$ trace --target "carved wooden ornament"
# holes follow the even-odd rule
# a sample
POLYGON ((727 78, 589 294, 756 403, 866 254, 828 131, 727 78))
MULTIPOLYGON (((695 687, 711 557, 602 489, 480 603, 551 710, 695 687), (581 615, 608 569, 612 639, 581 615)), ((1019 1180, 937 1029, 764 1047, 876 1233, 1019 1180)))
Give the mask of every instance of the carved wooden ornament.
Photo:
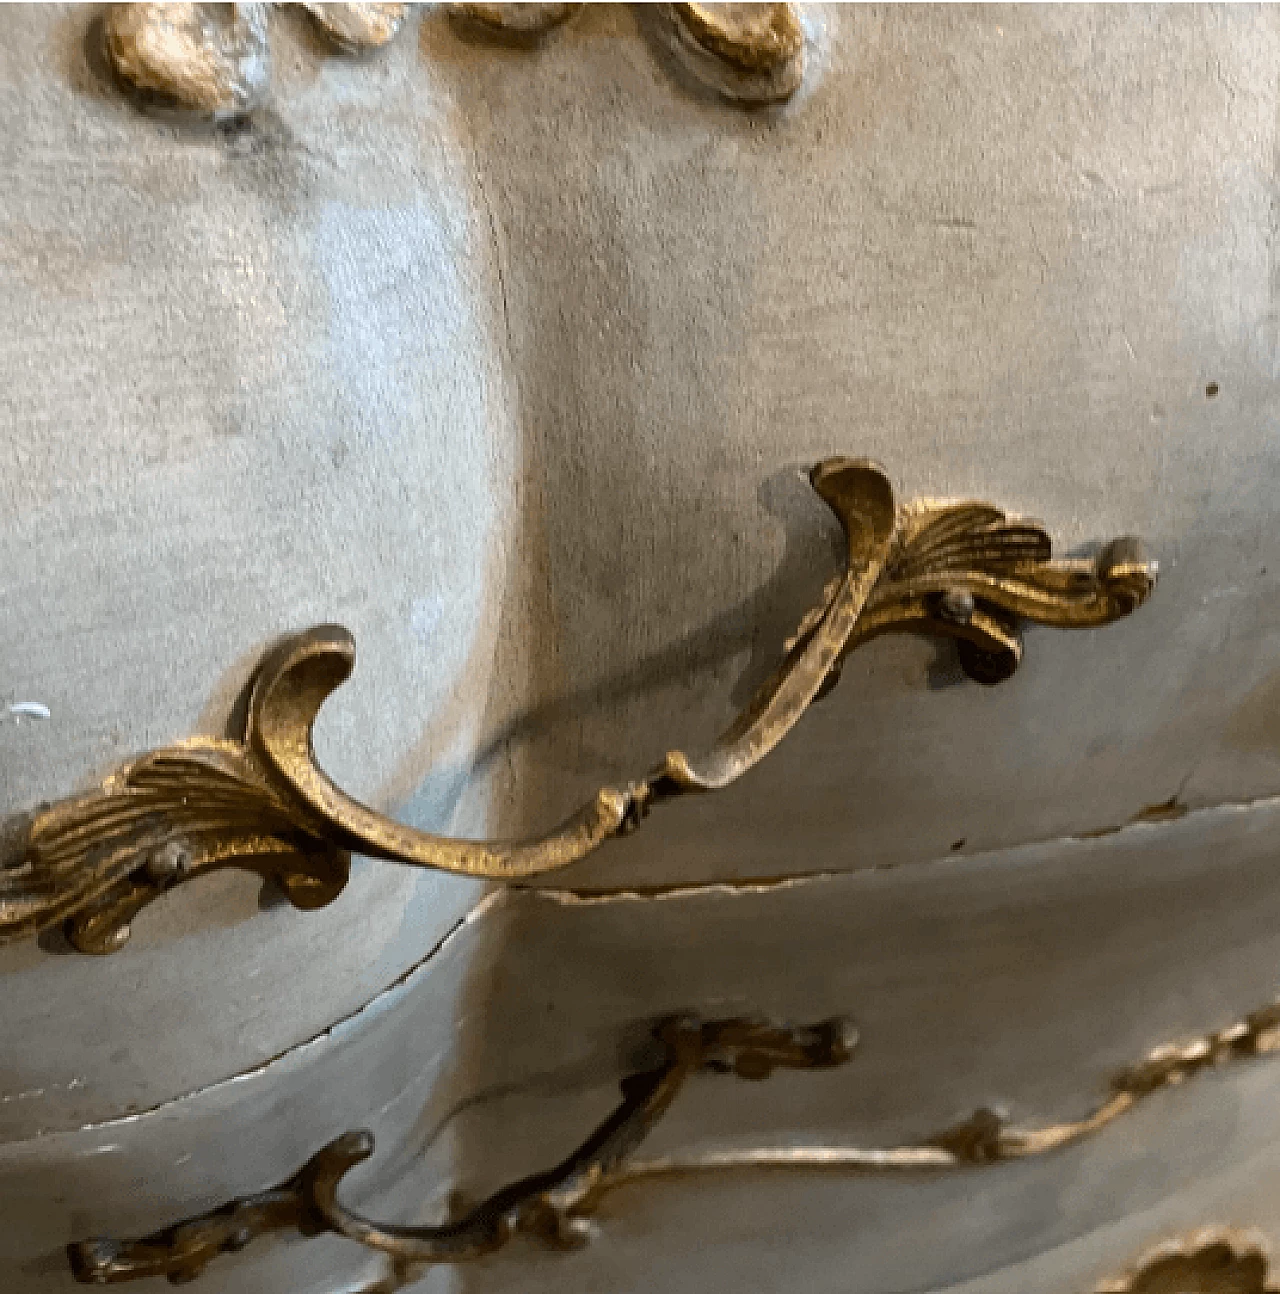
MULTIPOLYGON (((262 3, 143 3, 111 5, 104 22, 105 49, 114 71, 145 108, 186 113, 222 123, 244 117, 265 102, 271 87, 270 11, 278 5, 262 3)), ((655 4, 647 17, 672 57, 698 81, 732 101, 749 106, 787 101, 803 84, 806 36, 796 5, 784 3, 655 4)), ((456 3, 445 6, 461 32, 510 45, 534 47, 582 11, 582 3, 456 3)), ((409 6, 399 3, 303 3, 302 7, 338 53, 364 55, 389 44, 405 23, 409 6)))

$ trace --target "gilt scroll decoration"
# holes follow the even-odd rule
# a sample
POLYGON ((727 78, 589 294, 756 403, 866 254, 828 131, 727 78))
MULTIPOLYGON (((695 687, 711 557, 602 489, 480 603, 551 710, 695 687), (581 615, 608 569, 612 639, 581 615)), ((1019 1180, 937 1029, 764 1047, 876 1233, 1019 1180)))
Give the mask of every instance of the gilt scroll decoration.
POLYGON ((83 953, 113 953, 127 941, 133 917, 152 900, 185 880, 231 866, 274 879, 297 908, 312 909, 334 901, 346 884, 351 854, 504 881, 537 876, 581 859, 610 839, 636 828, 655 806, 686 795, 726 788, 754 767, 789 733, 810 705, 833 686, 848 652, 888 631, 939 634, 959 639, 961 663, 972 678, 989 685, 1010 677, 1022 658, 1021 621, 1072 629, 1102 626, 1135 610, 1154 587, 1155 569, 1134 538, 1115 539, 1094 559, 1054 559, 1045 530, 985 503, 918 502, 899 507, 884 471, 863 460, 832 457, 809 474, 813 487, 838 518, 846 539, 847 567, 801 624, 778 668, 735 722, 703 753, 670 752, 650 774, 624 786, 605 786, 571 818, 540 838, 517 842, 480 842, 429 835, 380 814, 346 795, 316 763, 311 730, 322 704, 354 669, 354 640, 341 626, 320 626, 290 637, 264 660, 252 689, 243 741, 195 738, 146 754, 119 769, 99 787, 35 812, 21 858, 0 870, 0 941, 21 938, 63 922, 72 945, 83 953))
MULTIPOLYGON (((113 3, 106 13, 102 33, 106 57, 116 77, 143 108, 227 124, 243 120, 266 103, 271 89, 272 11, 287 6, 271 3, 178 3, 113 3)), ((645 20, 677 66, 697 83, 732 102, 750 106, 781 104, 793 97, 804 80, 807 36, 796 4, 776 3, 730 4, 671 3, 646 6, 645 20)), ((581 3, 461 3, 443 6, 461 35, 532 49, 582 12, 581 3)), ((303 3, 298 5, 331 50, 350 56, 367 56, 391 43, 406 24, 410 7, 403 3, 303 3)))
POLYGON ((558 1248, 577 1248, 590 1237, 589 1207, 597 1190, 656 1125, 692 1074, 729 1073, 748 1080, 766 1080, 775 1069, 826 1069, 848 1061, 857 1037, 847 1022, 837 1019, 791 1029, 759 1020, 738 1018, 709 1021, 682 1015, 658 1022, 653 1035, 663 1054, 659 1062, 622 1080, 620 1105, 579 1147, 557 1166, 507 1186, 443 1224, 414 1227, 376 1224, 349 1209, 337 1198, 342 1176, 373 1153, 373 1134, 363 1130, 344 1133, 324 1147, 282 1185, 138 1240, 91 1239, 68 1246, 74 1276, 85 1284, 110 1284, 162 1274, 175 1283, 195 1279, 219 1253, 242 1248, 264 1232, 296 1230, 305 1236, 334 1232, 410 1265, 459 1262, 492 1253, 519 1232, 558 1248))
MULTIPOLYGON (((1024 1128, 1008 1126, 991 1111, 980 1110, 963 1122, 908 1145, 878 1148, 831 1145, 766 1147, 644 1159, 635 1154, 689 1078, 698 1073, 731 1073, 745 1079, 764 1080, 776 1069, 826 1069, 845 1064, 853 1055, 858 1032, 842 1017, 792 1029, 752 1017, 707 1021, 689 1015, 659 1020, 652 1033, 663 1055, 657 1064, 623 1078, 617 1109, 561 1164, 504 1188, 477 1205, 457 1206, 447 1222, 425 1226, 379 1225, 350 1210, 337 1197, 342 1177, 374 1153, 373 1135, 366 1130, 347 1131, 327 1144, 282 1184, 137 1239, 93 1238, 68 1245, 70 1266, 81 1283, 112 1284, 158 1275, 179 1283, 196 1278, 220 1253, 238 1250, 267 1232, 336 1233, 385 1254, 391 1267, 375 1289, 381 1294, 412 1284, 427 1264, 464 1262, 492 1252, 520 1233, 557 1248, 578 1248, 592 1238, 594 1215, 608 1194, 643 1180, 750 1170, 891 1173, 989 1168, 1004 1161, 1054 1153, 1102 1129, 1157 1094, 1216 1068, 1274 1055, 1280 1048, 1280 1003, 1269 1004, 1194 1040, 1161 1046, 1112 1077, 1107 1096, 1092 1113, 1072 1122, 1024 1128)), ((1269 1294, 1267 1248, 1231 1231, 1204 1231, 1150 1251, 1129 1273, 1099 1285, 1093 1294, 1269 1294)))

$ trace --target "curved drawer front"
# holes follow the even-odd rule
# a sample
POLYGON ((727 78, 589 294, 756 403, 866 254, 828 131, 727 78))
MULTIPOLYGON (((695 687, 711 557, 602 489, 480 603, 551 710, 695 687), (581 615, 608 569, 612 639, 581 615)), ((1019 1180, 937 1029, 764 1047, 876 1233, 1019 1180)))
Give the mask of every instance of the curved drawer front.
MULTIPOLYGON (((497 841, 541 836, 604 787, 625 788, 616 841, 516 890, 367 856, 348 816, 349 884, 328 906, 299 912, 255 877, 228 871, 167 892, 112 958, 77 956, 56 930, 0 949, 0 1207, 3 1257, 24 1293, 69 1288, 63 1244, 92 1236, 139 1237, 281 1182, 340 1132, 369 1127, 379 1149, 341 1190, 376 1219, 438 1219, 454 1182, 471 1198, 557 1160, 607 1113, 655 1021, 676 1014, 854 1020, 861 1038, 847 1066, 753 1086, 694 1076, 643 1155, 713 1153, 757 1144, 918 1149, 985 1108, 1020 1133, 1088 1118, 1116 1075, 1160 1045, 1214 1036, 1270 1002, 1276 923, 1267 849, 1280 757, 1274 645, 1280 572, 1272 244, 1280 20, 1264 9, 770 7, 762 19, 681 6, 433 7, 195 8, 161 17, 24 5, 6 12, 0 88, 0 861, 17 866, 30 811, 94 787, 131 757, 190 738, 240 737, 254 669, 286 634, 341 622, 359 645, 354 673, 317 720, 314 758, 349 795, 420 832, 497 841), (882 462, 897 500, 975 499, 1042 522, 1056 554, 1101 571, 1100 543, 1140 533, 1162 576, 1150 604, 1106 629, 1026 632, 1024 665, 997 688, 971 681, 953 642, 889 637, 860 649, 777 747, 737 780, 689 766, 716 795, 682 795, 632 836, 668 752, 706 749, 823 613, 875 608, 871 564, 906 571, 900 551, 844 536, 805 473, 838 456, 882 462), (206 119, 157 109, 155 32, 208 70, 206 119)), ((1272 1073, 1255 1032, 1228 1060, 1060 1151, 917 1172, 733 1171, 616 1184, 593 1216, 601 1239, 586 1255, 545 1254, 525 1238, 450 1278, 462 1288, 751 1288, 1020 1290, 1162 1289, 1143 1262, 1261 1264, 1274 1227, 1272 1073)), ((378 1289, 383 1260, 340 1238, 278 1235, 220 1259, 200 1278, 208 1290, 378 1289)), ((931 589, 920 601, 934 618, 974 613, 931 589)))

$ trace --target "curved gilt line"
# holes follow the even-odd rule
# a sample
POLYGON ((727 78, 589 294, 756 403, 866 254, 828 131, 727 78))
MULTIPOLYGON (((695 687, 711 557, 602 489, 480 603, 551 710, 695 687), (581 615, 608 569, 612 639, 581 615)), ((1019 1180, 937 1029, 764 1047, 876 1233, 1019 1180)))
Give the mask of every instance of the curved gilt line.
POLYGON ((843 658, 855 647, 886 631, 940 633, 959 639, 961 662, 972 677, 988 684, 1010 676, 1021 658, 1020 617, 1068 628, 1094 627, 1130 613, 1148 596, 1156 574, 1135 539, 1116 540, 1094 561, 1054 561, 1044 529, 978 503, 897 505, 884 471, 865 460, 831 457, 812 469, 811 483, 842 525, 846 542, 846 570, 802 623, 780 666, 734 723, 704 752, 671 751, 648 776, 621 787, 605 786, 571 818, 537 839, 513 842, 461 840, 422 832, 384 816, 348 795, 329 778, 315 759, 311 732, 320 707, 354 668, 354 641, 340 625, 313 628, 286 640, 264 660, 253 687, 243 742, 196 739, 142 756, 93 791, 40 810, 32 818, 26 852, 16 865, 0 868, 0 941, 26 936, 63 920, 78 950, 105 954, 123 945, 136 912, 174 884, 220 867, 239 867, 278 881, 296 907, 315 908, 333 900, 346 884, 350 853, 499 880, 520 879, 564 867, 639 824, 653 806, 685 794, 727 788, 768 755, 837 678, 843 658))
POLYGON ((175 1282, 193 1279, 221 1252, 240 1248, 268 1230, 298 1230, 308 1236, 330 1231, 392 1256, 400 1264, 459 1262, 492 1253, 519 1231, 561 1248, 577 1247, 589 1238, 591 1228, 579 1208, 601 1178, 623 1161, 661 1119, 687 1080, 696 1073, 730 1073, 749 1080, 766 1080, 776 1068, 824 1070, 849 1061, 857 1036, 846 1021, 835 1019, 793 1029, 744 1018, 705 1021, 682 1015, 659 1022, 653 1034, 664 1055, 656 1066, 624 1078, 618 1108, 573 1152, 555 1167, 519 1180, 472 1207, 456 1206, 454 1217, 442 1224, 421 1226, 380 1225, 353 1212, 338 1200, 338 1187, 347 1172, 374 1152, 373 1134, 363 1130, 344 1133, 322 1149, 289 1180, 273 1190, 240 1200, 139 1240, 93 1239, 69 1245, 68 1256, 77 1281, 101 1285, 163 1274, 175 1282))
POLYGON ((650 1178, 757 1169, 837 1170, 870 1173, 964 1168, 1041 1155, 1062 1149, 1099 1131, 1156 1092, 1186 1082, 1207 1069, 1231 1062, 1271 1055, 1280 1051, 1280 1005, 1279 1001, 1249 1014, 1223 1028, 1183 1044, 1165 1044, 1151 1051, 1145 1059, 1113 1076, 1106 1097, 1083 1119, 1038 1127, 1011 1126, 992 1111, 982 1108, 962 1122, 908 1146, 886 1147, 831 1145, 767 1147, 630 1161, 602 1178, 583 1208, 594 1208, 605 1194, 628 1184, 650 1178))
POLYGON ((587 854, 623 827, 635 792, 603 787, 592 801, 547 835, 532 841, 506 844, 468 841, 432 835, 382 816, 340 790, 316 763, 312 745, 312 727, 325 698, 352 672, 355 645, 349 633, 338 626, 321 626, 290 639, 265 664, 250 699, 248 739, 259 759, 296 800, 301 811, 348 846, 368 856, 484 877, 513 879, 560 867, 587 854))
MULTIPOLYGON (((765 1079, 777 1068, 829 1068, 847 1062, 857 1042, 856 1032, 841 1018, 793 1030, 750 1018, 704 1022, 688 1015, 662 1020, 653 1032, 664 1053, 659 1065, 624 1078, 620 1106, 570 1155, 555 1167, 503 1188, 481 1203, 457 1208, 443 1224, 415 1227, 378 1224, 348 1209, 337 1196, 346 1172, 372 1155, 374 1140, 368 1131, 351 1131, 333 1140, 283 1185, 138 1240, 93 1239, 68 1246, 71 1264, 78 1281, 105 1284, 164 1274, 175 1280, 192 1279, 220 1252, 242 1246, 266 1231, 285 1229, 311 1235, 330 1230, 389 1256, 393 1268, 377 1289, 397 1289, 421 1264, 461 1262, 491 1253, 520 1231, 560 1248, 578 1247, 592 1237, 591 1217, 609 1192, 646 1179, 732 1170, 833 1170, 871 1173, 955 1169, 1050 1153, 1099 1130, 1147 1097, 1225 1062, 1267 1055, 1280 1050, 1280 1002, 1189 1043, 1163 1046, 1113 1078, 1109 1095, 1092 1114, 1079 1121, 1028 1129, 1007 1126, 991 1111, 981 1110, 964 1122, 913 1145, 882 1149, 831 1145, 768 1147, 641 1160, 632 1157, 691 1075, 700 1072, 733 1073, 745 1079, 765 1079)), ((1128 1277, 1098 1287, 1099 1294, 1267 1294, 1265 1251, 1225 1242, 1221 1234, 1198 1233, 1191 1241, 1154 1250, 1128 1277), (1211 1283, 1224 1274, 1256 1281, 1211 1283)))
MULTIPOLYGON (((1270 1280, 1270 1250, 1265 1237, 1259 1232, 1227 1227, 1204 1227, 1183 1238, 1163 1242, 1150 1251, 1123 1277, 1106 1279, 1093 1288, 1092 1294, 1280 1294, 1280 1288, 1270 1280)), ((392 1258, 384 1272, 354 1294, 394 1294, 422 1279, 427 1266, 392 1258)))

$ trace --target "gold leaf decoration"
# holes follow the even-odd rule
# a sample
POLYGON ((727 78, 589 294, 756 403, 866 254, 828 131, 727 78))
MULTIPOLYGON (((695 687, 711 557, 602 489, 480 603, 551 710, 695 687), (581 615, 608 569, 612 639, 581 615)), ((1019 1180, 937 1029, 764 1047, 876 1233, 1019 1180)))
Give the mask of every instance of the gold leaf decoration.
POLYGON ((676 3, 655 6, 665 23, 668 46, 690 73, 728 99, 748 104, 780 104, 793 96, 803 82, 805 67, 805 38, 796 7, 787 3, 676 3))
POLYGON ((300 6, 308 12, 326 36, 336 47, 344 52, 358 54, 377 49, 389 43, 399 32, 406 18, 408 7, 405 3, 304 3, 300 6))
POLYGON ((494 1252, 520 1232, 554 1248, 578 1248, 589 1238, 591 1227, 584 1211, 598 1181, 625 1161, 665 1114, 687 1081, 696 1074, 731 1075, 752 1081, 766 1080, 775 1069, 820 1070, 846 1064, 857 1041, 857 1032, 841 1018, 793 1029, 751 1017, 703 1021, 690 1015, 660 1020, 652 1032, 663 1056, 657 1065, 622 1079, 620 1105, 583 1143, 556 1166, 517 1181, 470 1208, 460 1204, 446 1221, 433 1226, 379 1225, 341 1204, 337 1191, 345 1174, 374 1153, 374 1138, 366 1129, 347 1132, 324 1146, 288 1180, 275 1189, 226 1204, 208 1213, 137 1240, 91 1239, 67 1246, 75 1279, 86 1284, 108 1284, 161 1275, 176 1283, 192 1280, 220 1253, 237 1250, 266 1232, 295 1230, 308 1237, 330 1231, 392 1256, 403 1279, 412 1279, 419 1265, 468 1261, 494 1252))
POLYGON ((552 32, 576 16, 583 8, 582 3, 541 3, 532 1, 528 3, 500 3, 462 2, 448 4, 448 11, 451 17, 464 28, 507 43, 529 45, 537 44, 552 32))
MULTIPOLYGON (((244 117, 265 102, 271 79, 269 15, 275 4, 180 3, 111 4, 104 23, 107 56, 118 77, 133 90, 144 107, 225 122, 244 117)), ((686 70, 730 100, 748 104, 780 103, 794 95, 804 77, 805 37, 796 5, 781 3, 682 4, 655 5, 653 15, 663 40, 686 70)), ((506 43, 531 47, 579 14, 581 3, 505 3, 463 2, 447 5, 447 12, 460 26, 506 43)), ((307 3, 300 4, 337 51, 358 55, 386 46, 404 26, 409 6, 397 3, 307 3)))
POLYGON ((350 854, 506 881, 543 874, 583 858, 609 839, 636 828, 651 809, 672 799, 731 786, 768 756, 835 680, 846 653, 878 634, 900 630, 958 637, 962 662, 974 678, 990 684, 1008 676, 1021 660, 1020 618, 1065 628, 1093 628, 1129 614, 1147 597, 1156 575, 1135 539, 1114 540, 1096 559, 1054 560, 1044 529, 978 503, 898 505, 884 470, 862 459, 825 459, 810 472, 811 484, 839 521, 845 536, 845 570, 795 634, 779 667, 725 732, 703 751, 672 750, 651 773, 623 786, 604 786, 568 820, 529 840, 493 842, 454 839, 416 830, 355 800, 333 782, 315 760, 311 732, 321 706, 354 669, 355 641, 342 626, 322 625, 288 638, 262 662, 250 698, 245 734, 240 742, 194 739, 141 757, 89 792, 42 809, 32 816, 27 847, 16 863, 0 868, 0 940, 22 937, 65 920, 72 943, 84 952, 110 952, 123 945, 136 912, 175 884, 222 867, 241 867, 277 880, 297 907, 316 907, 333 900, 345 885, 350 854))
POLYGON ((183 110, 219 121, 242 116, 261 104, 270 83, 270 54, 268 36, 268 7, 264 4, 146 3, 110 5, 104 21, 105 50, 116 73, 143 96, 148 106, 169 110, 183 110))

